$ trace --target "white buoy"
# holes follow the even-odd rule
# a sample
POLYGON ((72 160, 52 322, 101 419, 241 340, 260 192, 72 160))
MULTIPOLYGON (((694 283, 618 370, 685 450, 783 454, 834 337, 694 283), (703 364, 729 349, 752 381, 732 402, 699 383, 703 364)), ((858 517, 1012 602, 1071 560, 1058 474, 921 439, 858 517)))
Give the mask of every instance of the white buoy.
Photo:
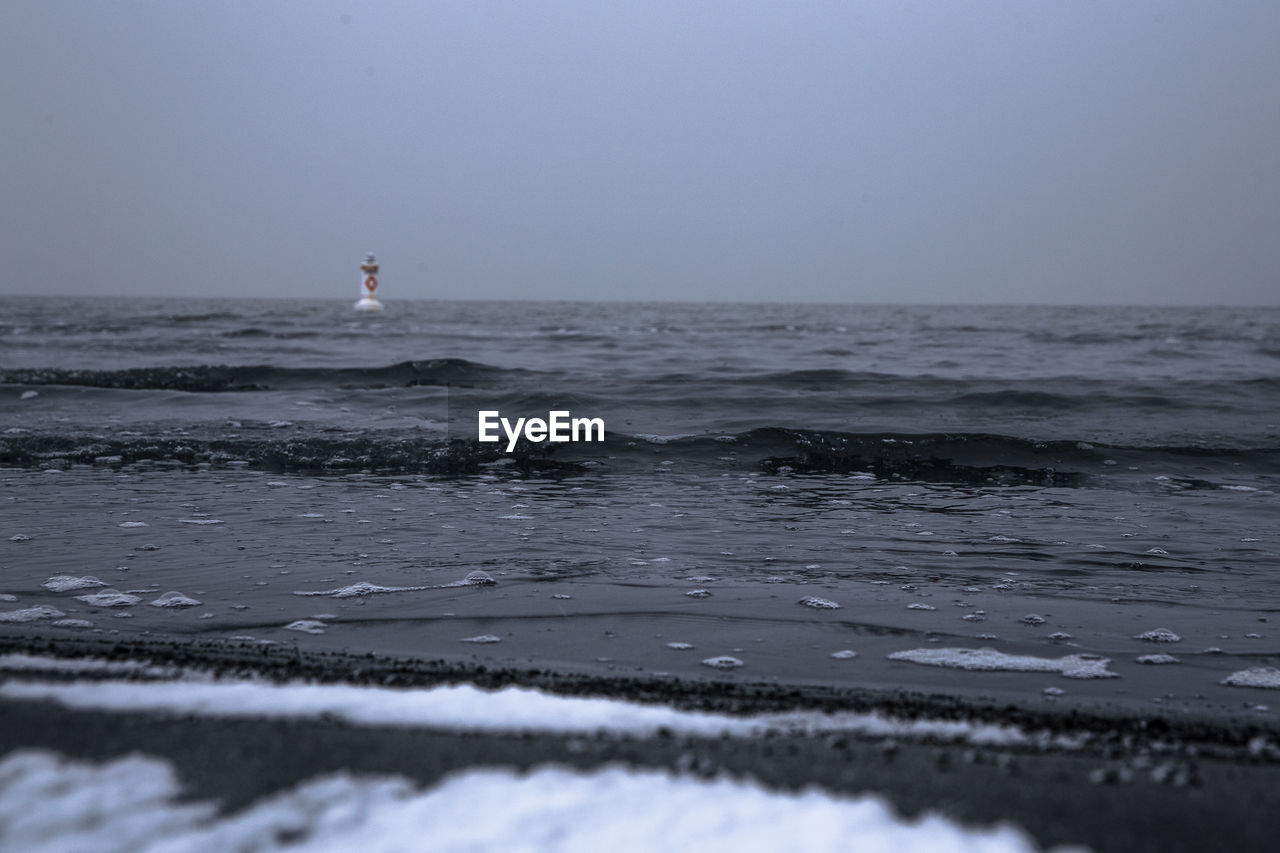
POLYGON ((355 311, 366 312, 381 312, 385 306, 374 296, 378 285, 377 274, 379 270, 374 254, 369 253, 361 267, 361 298, 354 305, 355 311))

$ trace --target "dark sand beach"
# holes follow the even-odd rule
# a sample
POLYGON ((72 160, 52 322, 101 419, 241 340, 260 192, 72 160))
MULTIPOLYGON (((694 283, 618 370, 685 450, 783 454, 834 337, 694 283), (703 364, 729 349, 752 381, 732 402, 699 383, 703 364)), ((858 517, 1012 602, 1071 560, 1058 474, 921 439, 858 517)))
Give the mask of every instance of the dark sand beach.
MULTIPOLYGON (((1280 751, 1274 726, 1253 722, 1143 716, 1095 703, 1064 710, 958 699, 945 693, 877 692, 714 679, 652 679, 487 667, 453 662, 309 653, 279 647, 17 638, 7 632, 0 645, 66 661, 145 661, 164 672, 141 676, 145 681, 175 676, 180 666, 200 666, 226 680, 246 677, 418 688, 461 682, 491 688, 530 686, 566 696, 599 696, 744 716, 764 712, 876 712, 888 718, 1012 726, 1039 735, 1039 743, 983 743, 936 732, 882 737, 858 732, 773 732, 749 738, 658 733, 495 731, 458 731, 427 726, 359 724, 326 713, 279 718, 156 710, 103 711, 0 696, 0 750, 45 748, 69 757, 100 761, 135 751, 170 761, 190 799, 214 801, 228 813, 327 773, 394 775, 428 786, 469 767, 501 766, 525 770, 551 764, 587 771, 608 764, 705 777, 751 779, 780 792, 816 786, 838 794, 882 796, 904 818, 940 813, 964 825, 982 827, 1012 821, 1044 848, 1079 844, 1098 851, 1151 851, 1175 849, 1270 850, 1280 825, 1273 808, 1273 790, 1280 778, 1280 751)), ((37 670, 24 675, 69 682, 75 675, 37 670)))

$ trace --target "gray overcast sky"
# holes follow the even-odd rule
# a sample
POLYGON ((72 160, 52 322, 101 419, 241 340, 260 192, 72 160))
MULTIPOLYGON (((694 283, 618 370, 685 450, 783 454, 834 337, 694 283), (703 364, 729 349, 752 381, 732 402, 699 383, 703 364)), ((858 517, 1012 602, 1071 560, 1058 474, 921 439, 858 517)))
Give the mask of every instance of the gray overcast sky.
POLYGON ((938 2, 387 2, 64 2, 8 0, 0 29, 0 249, 6 262, 0 293, 265 295, 356 298, 362 254, 375 250, 383 266, 381 296, 395 298, 557 298, 963 302, 1280 304, 1280 2, 938 0, 938 2))

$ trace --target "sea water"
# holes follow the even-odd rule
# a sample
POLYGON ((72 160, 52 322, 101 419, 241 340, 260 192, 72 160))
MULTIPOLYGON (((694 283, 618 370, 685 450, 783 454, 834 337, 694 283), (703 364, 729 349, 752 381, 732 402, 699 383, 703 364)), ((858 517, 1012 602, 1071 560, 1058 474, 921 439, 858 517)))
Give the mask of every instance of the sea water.
POLYGON ((1072 694, 1211 712, 1247 703, 1268 680, 1230 677, 1280 659, 1277 489, 1280 485, 1280 309, 398 302, 376 317, 355 316, 346 302, 7 298, 0 302, 0 622, 5 631, 215 639, 625 675, 787 681, 1071 699, 1072 694), (498 411, 513 420, 560 410, 604 421, 604 442, 477 442, 477 412, 498 411))

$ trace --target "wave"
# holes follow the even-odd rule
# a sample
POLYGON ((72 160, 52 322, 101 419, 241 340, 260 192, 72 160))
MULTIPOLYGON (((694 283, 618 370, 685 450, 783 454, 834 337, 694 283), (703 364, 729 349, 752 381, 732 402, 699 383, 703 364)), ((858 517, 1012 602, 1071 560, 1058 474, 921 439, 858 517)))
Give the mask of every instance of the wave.
POLYGON ((1028 485, 1076 488, 1117 481, 1133 467, 1143 472, 1134 476, 1149 483, 1154 471, 1196 470, 1196 476, 1162 476, 1164 487, 1183 489, 1228 488, 1210 478, 1280 474, 1280 447, 1234 448, 1190 446, 1113 447, 1066 440, 1044 441, 987 433, 850 433, 770 427, 729 434, 670 436, 611 434, 605 442, 556 445, 520 442, 509 455, 501 445, 451 437, 389 431, 305 432, 283 436, 265 424, 243 424, 228 434, 211 427, 202 435, 145 434, 133 429, 127 434, 49 433, 12 428, 0 436, 0 465, 34 468, 66 468, 76 465, 117 466, 145 463, 166 466, 237 465, 272 472, 460 475, 505 468, 514 473, 652 472, 655 455, 687 465, 748 470, 766 474, 862 474, 880 480, 976 485, 1028 485))
POLYGON ((218 365, 144 367, 109 370, 46 368, 0 370, 0 383, 38 386, 57 385, 136 390, 147 389, 197 392, 258 391, 307 388, 376 388, 477 383, 524 371, 499 368, 463 359, 448 358, 404 362, 378 367, 314 368, 294 368, 265 365, 230 366, 218 365))

